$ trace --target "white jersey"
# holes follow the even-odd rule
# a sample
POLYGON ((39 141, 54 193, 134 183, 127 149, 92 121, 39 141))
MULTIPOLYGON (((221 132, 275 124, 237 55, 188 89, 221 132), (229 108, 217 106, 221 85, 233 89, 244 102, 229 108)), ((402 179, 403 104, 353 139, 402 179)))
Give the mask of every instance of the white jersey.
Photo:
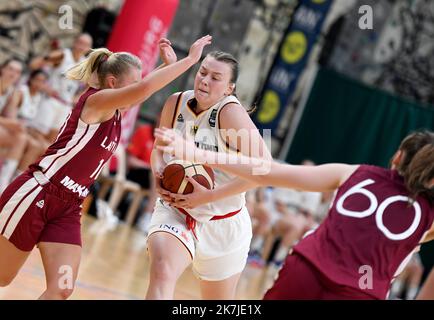
MULTIPOLYGON (((176 108, 172 122, 172 127, 183 134, 183 136, 192 135, 197 146, 202 149, 211 150, 217 152, 238 152, 231 148, 221 136, 220 131, 219 115, 224 106, 230 103, 235 103, 240 104, 239 100, 233 96, 228 96, 222 99, 212 107, 198 114, 197 114, 190 108, 190 104, 194 97, 194 90, 182 92, 177 102, 176 108)), ((212 203, 208 205, 201 206, 188 211, 197 221, 208 221, 212 216, 219 215, 224 215, 231 212, 239 210, 245 205, 245 193, 241 193, 212 203)), ((215 176, 215 186, 217 187, 232 180, 237 177, 213 168, 215 176)))
POLYGON ((303 202, 302 200, 301 208, 306 211, 315 216, 320 207, 322 195, 320 192, 308 192, 304 191, 306 192, 302 192, 302 196, 303 202))
POLYGON ((22 94, 22 99, 20 107, 18 112, 18 116, 24 120, 29 123, 36 118, 39 110, 42 99, 42 94, 38 93, 33 96, 31 96, 29 88, 27 85, 24 85, 19 88, 22 94))

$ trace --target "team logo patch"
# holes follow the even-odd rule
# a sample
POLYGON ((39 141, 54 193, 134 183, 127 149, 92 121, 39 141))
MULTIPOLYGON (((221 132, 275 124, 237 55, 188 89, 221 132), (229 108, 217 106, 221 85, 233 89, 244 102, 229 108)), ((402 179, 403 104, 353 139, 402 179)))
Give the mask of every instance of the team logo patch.
POLYGON ((182 124, 184 121, 184 119, 182 114, 179 114, 177 118, 177 122, 181 122, 182 124))
POLYGON ((198 130, 198 126, 196 125, 195 125, 191 127, 190 132, 191 135, 195 136, 198 130))
POLYGON ((211 127, 215 127, 216 123, 217 109, 213 109, 210 115, 209 120, 209 124, 211 127))
POLYGON ((44 200, 41 200, 37 202, 36 205, 38 207, 42 209, 44 206, 44 200))
POLYGON ((160 224, 159 228, 163 230, 167 230, 172 231, 177 234, 181 234, 180 233, 179 229, 171 225, 164 224, 160 224))

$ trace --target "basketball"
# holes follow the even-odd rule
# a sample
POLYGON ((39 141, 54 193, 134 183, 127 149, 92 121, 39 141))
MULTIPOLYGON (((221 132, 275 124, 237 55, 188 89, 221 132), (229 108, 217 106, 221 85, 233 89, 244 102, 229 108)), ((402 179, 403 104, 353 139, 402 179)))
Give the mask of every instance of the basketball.
POLYGON ((209 167, 204 165, 191 163, 191 162, 179 160, 175 160, 168 163, 163 172, 162 185, 163 188, 173 193, 182 194, 188 194, 193 192, 193 185, 184 178, 187 176, 191 177, 203 186, 208 189, 214 189, 214 171, 209 167))

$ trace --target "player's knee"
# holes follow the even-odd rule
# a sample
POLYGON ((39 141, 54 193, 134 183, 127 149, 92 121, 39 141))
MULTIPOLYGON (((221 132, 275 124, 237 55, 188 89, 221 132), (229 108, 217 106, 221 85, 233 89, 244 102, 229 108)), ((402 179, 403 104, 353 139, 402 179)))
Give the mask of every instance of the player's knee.
POLYGON ((155 260, 151 262, 151 278, 156 281, 161 282, 172 282, 177 280, 176 278, 176 274, 173 269, 166 260, 162 258, 153 259, 155 260))

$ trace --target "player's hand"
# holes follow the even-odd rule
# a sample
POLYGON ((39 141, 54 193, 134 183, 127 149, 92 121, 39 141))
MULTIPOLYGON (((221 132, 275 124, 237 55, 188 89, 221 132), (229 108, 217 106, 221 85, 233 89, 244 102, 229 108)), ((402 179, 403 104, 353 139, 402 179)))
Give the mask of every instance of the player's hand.
POLYGON ((199 163, 200 161, 200 150, 195 145, 194 141, 191 139, 185 139, 179 134, 172 129, 162 128, 156 128, 154 133, 156 138, 160 140, 164 144, 155 146, 159 150, 174 156, 179 159, 192 162, 199 163))
POLYGON ((159 40, 158 45, 159 45, 160 57, 164 64, 167 65, 174 63, 177 61, 177 57, 175 52, 171 46, 171 42, 167 39, 163 38, 159 40))
POLYGON ((161 172, 159 171, 155 171, 154 174, 156 190, 157 193, 164 201, 169 202, 171 201, 170 194, 170 192, 162 188, 162 180, 163 176, 161 172))
POLYGON ((171 193, 170 196, 171 199, 169 203, 175 207, 179 207, 185 209, 192 209, 207 203, 211 202, 210 192, 213 192, 200 184, 195 180, 191 177, 186 177, 186 180, 193 185, 193 192, 185 195, 181 194, 177 194, 171 193))
POLYGON ((192 59, 194 63, 198 62, 202 56, 203 48, 207 45, 211 44, 212 38, 212 36, 208 35, 207 35, 195 41, 190 48, 188 56, 192 59))

